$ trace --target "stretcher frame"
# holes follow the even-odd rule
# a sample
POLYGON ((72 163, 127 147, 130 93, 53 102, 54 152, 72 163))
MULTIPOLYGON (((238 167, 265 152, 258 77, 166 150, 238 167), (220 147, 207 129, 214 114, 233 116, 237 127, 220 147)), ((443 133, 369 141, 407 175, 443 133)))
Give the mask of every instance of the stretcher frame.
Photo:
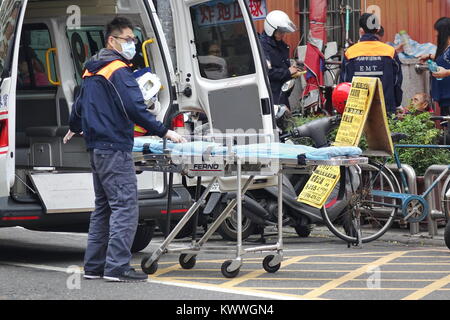
MULTIPOLYGON (((170 173, 167 214, 169 220, 173 174, 177 173, 191 177, 199 177, 197 188, 201 183, 201 177, 213 177, 206 188, 180 220, 171 232, 167 230, 165 239, 158 249, 150 255, 143 258, 141 262, 141 268, 147 274, 154 274, 158 268, 158 261, 164 254, 175 253, 180 253, 179 263, 183 269, 192 269, 195 265, 197 255, 202 252, 236 252, 236 257, 232 260, 228 260, 223 263, 221 269, 223 275, 228 278, 236 277, 243 263, 243 256, 249 253, 266 252, 274 252, 263 259, 263 268, 270 273, 275 273, 280 268, 283 257, 283 174, 310 171, 317 165, 326 165, 346 167, 367 163, 368 159, 364 157, 340 157, 327 160, 306 160, 300 165, 298 160, 273 158, 258 158, 259 163, 249 163, 230 149, 227 155, 213 156, 208 152, 193 158, 202 163, 195 162, 188 164, 179 161, 175 164, 170 150, 164 149, 163 154, 139 154, 135 156, 135 162, 140 162, 135 169, 139 171, 148 171, 170 173), (252 184, 256 176, 278 176, 278 218, 277 225, 278 231, 276 244, 258 246, 247 248, 243 248, 242 229, 242 201, 243 197, 252 184), (236 190, 236 198, 231 200, 226 207, 201 238, 197 241, 193 230, 192 242, 186 246, 172 248, 170 245, 182 229, 198 211, 204 203, 214 184, 218 182, 219 177, 232 177, 236 177, 237 181, 236 190), (237 235, 236 248, 232 249, 228 246, 204 246, 222 223, 228 218, 235 207, 237 212, 237 235), (205 160, 210 163, 224 163, 222 168, 215 170, 204 170, 194 169, 203 165, 205 160), (242 184, 243 176, 249 177, 242 184)), ((237 135, 227 135, 226 139, 235 138, 237 135)), ((194 230, 197 225, 197 217, 195 217, 194 230)), ((233 143, 227 143, 228 147, 233 143)))

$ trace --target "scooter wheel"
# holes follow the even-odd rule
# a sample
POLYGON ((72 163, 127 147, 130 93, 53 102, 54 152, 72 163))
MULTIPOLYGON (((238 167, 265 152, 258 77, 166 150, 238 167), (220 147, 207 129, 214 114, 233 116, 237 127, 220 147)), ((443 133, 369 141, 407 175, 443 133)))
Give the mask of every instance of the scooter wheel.
POLYGON ((229 278, 234 278, 239 274, 240 270, 240 268, 237 269, 233 271, 229 272, 227 269, 232 263, 234 261, 230 260, 227 260, 222 264, 221 271, 224 277, 229 278))
POLYGON ((152 256, 146 256, 148 257, 144 257, 141 262, 141 268, 144 273, 149 275, 152 274, 156 273, 156 272, 158 268, 158 261, 155 261, 148 267, 145 266, 148 261, 151 257, 152 256))
POLYGON ((179 258, 179 262, 180 266, 184 269, 190 269, 194 268, 194 267, 196 263, 196 256, 193 256, 187 261, 184 259, 189 255, 185 254, 181 254, 179 258))
POLYGON ((265 257, 262 264, 265 271, 269 273, 276 273, 280 268, 281 267, 281 263, 278 264, 274 266, 270 266, 269 264, 275 257, 274 255, 270 255, 265 257))

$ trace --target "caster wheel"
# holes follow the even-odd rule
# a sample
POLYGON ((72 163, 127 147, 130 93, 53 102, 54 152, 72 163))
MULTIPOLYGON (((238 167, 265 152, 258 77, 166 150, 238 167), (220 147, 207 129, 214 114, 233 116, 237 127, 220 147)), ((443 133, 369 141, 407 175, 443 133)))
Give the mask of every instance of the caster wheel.
POLYGON ((196 263, 196 256, 193 256, 186 262, 185 258, 187 257, 187 254, 181 254, 179 258, 179 262, 180 266, 184 269, 190 269, 194 268, 194 267, 196 263))
POLYGON ((232 261, 231 260, 227 260, 222 264, 221 271, 224 277, 229 278, 235 278, 238 274, 240 270, 240 268, 237 269, 231 272, 230 273, 227 269, 232 263, 232 261))
POLYGON ((281 263, 278 264, 274 266, 270 266, 269 264, 275 257, 274 255, 270 255, 265 257, 262 264, 265 271, 269 273, 275 273, 280 269, 281 265, 281 263))
POLYGON ((141 262, 141 268, 144 273, 149 275, 152 274, 156 273, 156 272, 158 268, 158 263, 159 262, 155 261, 148 267, 145 267, 145 265, 150 258, 152 256, 147 256, 149 257, 144 257, 141 262))

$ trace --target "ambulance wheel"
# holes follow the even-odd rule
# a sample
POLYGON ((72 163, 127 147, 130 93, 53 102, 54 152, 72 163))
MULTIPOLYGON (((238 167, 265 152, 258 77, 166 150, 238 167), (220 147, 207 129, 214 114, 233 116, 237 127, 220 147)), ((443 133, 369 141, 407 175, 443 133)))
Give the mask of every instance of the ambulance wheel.
POLYGON ((186 261, 185 258, 189 255, 185 254, 181 254, 179 258, 179 262, 180 266, 184 269, 191 269, 195 267, 196 263, 196 257, 195 255, 190 258, 190 259, 186 261))
POLYGON ((138 225, 134 240, 132 245, 131 250, 132 253, 136 253, 145 249, 151 241, 153 237, 155 227, 154 224, 142 224, 138 225))
POLYGON ((156 272, 158 268, 158 261, 155 261, 148 267, 145 266, 148 261, 151 257, 151 254, 150 256, 144 257, 141 262, 141 268, 144 273, 150 275, 156 273, 156 272))
POLYGON ((444 234, 444 238, 446 246, 450 249, 450 222, 448 222, 445 229, 444 234))
POLYGON ((270 266, 269 264, 275 257, 274 255, 270 255, 265 257, 262 264, 265 271, 269 273, 276 273, 280 268, 281 267, 281 263, 278 264, 274 266, 270 266))
POLYGON ((239 274, 240 270, 240 268, 236 269, 237 270, 231 271, 231 272, 227 270, 230 265, 231 265, 233 261, 232 260, 228 260, 224 262, 221 267, 221 271, 224 277, 229 278, 234 278, 239 274))

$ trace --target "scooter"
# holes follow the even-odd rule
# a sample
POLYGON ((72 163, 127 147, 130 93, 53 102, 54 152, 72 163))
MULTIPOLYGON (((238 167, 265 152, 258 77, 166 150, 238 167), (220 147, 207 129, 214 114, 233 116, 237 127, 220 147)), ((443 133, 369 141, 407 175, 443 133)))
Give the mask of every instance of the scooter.
MULTIPOLYGON (((283 186, 284 200, 284 226, 293 226, 300 237, 308 237, 313 229, 314 224, 323 224, 320 210, 297 201, 298 196, 309 179, 309 174, 286 175, 283 186)), ((276 186, 246 192, 243 203, 243 213, 246 218, 243 223, 243 240, 254 234, 261 234, 260 241, 264 243, 264 227, 277 225, 277 199, 278 191, 276 186)), ((309 138, 313 141, 316 148, 329 146, 327 135, 340 124, 340 115, 315 120, 308 123, 280 136, 281 142, 292 143, 290 140, 294 138, 309 138)), ((228 203, 236 196, 232 193, 217 193, 212 194, 203 213, 210 214, 214 217, 218 215, 228 203)), ((333 191, 326 204, 327 210, 330 214, 330 219, 334 221, 347 206, 348 202, 346 198, 339 199, 339 184, 333 191)), ((226 240, 232 241, 236 240, 237 222, 233 214, 216 231, 226 240)), ((351 183, 357 188, 358 182, 356 171, 346 178, 347 184, 351 183)))

